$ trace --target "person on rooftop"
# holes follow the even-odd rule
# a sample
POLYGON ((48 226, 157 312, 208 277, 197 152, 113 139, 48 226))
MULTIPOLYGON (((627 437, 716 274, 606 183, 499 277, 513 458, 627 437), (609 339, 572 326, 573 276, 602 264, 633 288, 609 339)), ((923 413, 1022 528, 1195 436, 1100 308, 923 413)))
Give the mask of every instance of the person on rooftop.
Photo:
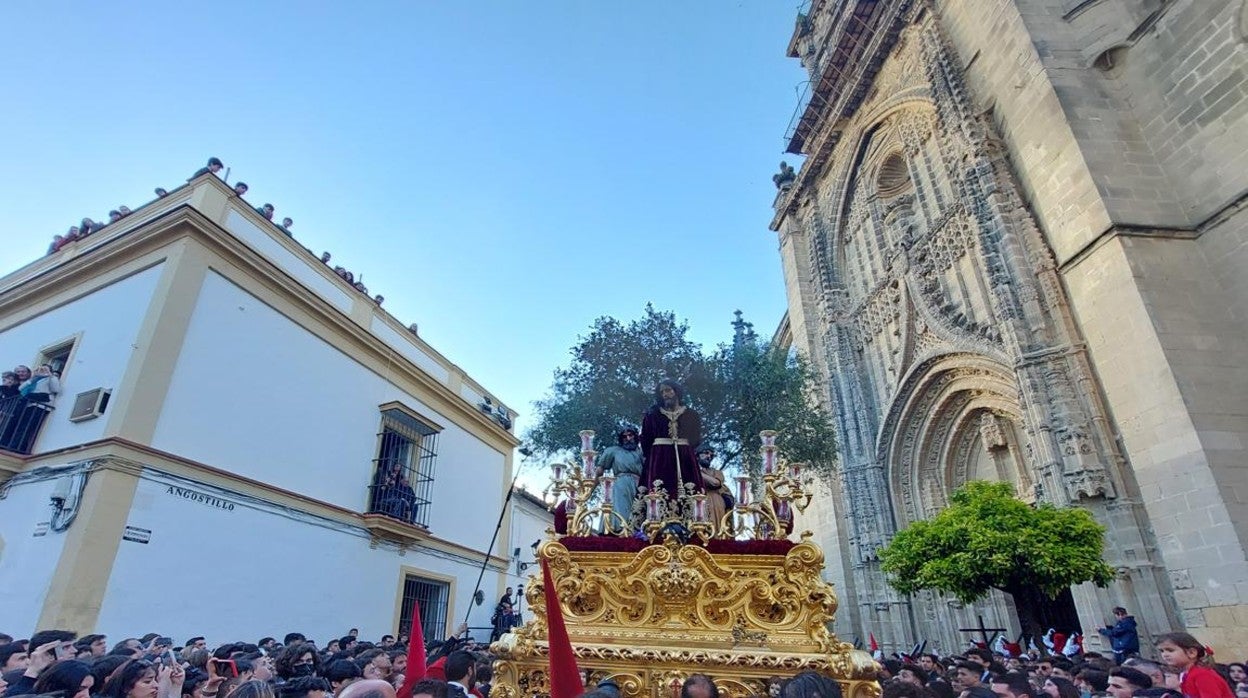
POLYGON ((154 191, 158 198, 163 198, 168 195, 168 191, 161 187, 157 187, 154 191))
POLYGON ((257 207, 257 211, 268 220, 272 221, 274 215, 275 207, 270 203, 265 203, 262 207, 257 207))
POLYGON ((247 184, 240 181, 234 187, 234 191, 237 195, 241 197, 247 192, 249 188, 247 184))
POLYGON ((110 224, 118 221, 123 217, 120 211, 116 209, 109 211, 108 215, 110 224))
POLYGON ((221 160, 215 157, 210 157, 206 166, 196 171, 190 179, 194 179, 202 175, 209 173, 216 174, 223 168, 223 164, 221 160))

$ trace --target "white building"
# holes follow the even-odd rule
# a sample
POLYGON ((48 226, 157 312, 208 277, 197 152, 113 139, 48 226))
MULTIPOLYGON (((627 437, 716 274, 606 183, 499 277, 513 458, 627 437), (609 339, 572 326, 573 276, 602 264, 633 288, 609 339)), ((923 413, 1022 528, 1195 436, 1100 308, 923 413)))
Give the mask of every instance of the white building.
POLYGON ((156 629, 181 640, 203 634, 212 642, 302 632, 321 643, 356 626, 365 640, 406 631, 412 600, 419 599, 427 636, 445 635, 467 616, 484 640, 493 604, 514 575, 509 514, 491 556, 486 554, 512 472, 512 414, 458 368, 209 174, 99 231, 0 279, 0 361, 61 366, 63 391, 53 411, 27 444, 7 442, 25 454, 0 449, 0 629, 16 635, 52 627, 124 637, 156 629), (481 604, 471 594, 484 564, 481 604), (391 471, 409 485, 385 490, 391 471))
MULTIPOLYGON (((508 573, 506 585, 515 588, 518 594, 521 586, 527 587, 532 579, 540 579, 541 571, 537 564, 536 552, 537 544, 546 538, 549 530, 553 529, 553 516, 541 498, 527 490, 517 487, 510 506, 511 524, 509 549, 512 556, 512 566, 508 573)), ((517 603, 526 621, 528 616, 525 602, 521 593, 517 603)))

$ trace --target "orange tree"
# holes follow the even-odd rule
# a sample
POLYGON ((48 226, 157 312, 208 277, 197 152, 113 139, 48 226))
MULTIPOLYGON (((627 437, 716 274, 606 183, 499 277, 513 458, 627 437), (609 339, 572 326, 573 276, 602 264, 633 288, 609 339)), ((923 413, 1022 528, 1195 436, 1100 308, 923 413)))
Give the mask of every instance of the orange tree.
POLYGON ((984 597, 993 588, 1013 595, 1024 633, 1037 637, 1044 632, 1035 613, 1042 595, 1052 599, 1070 586, 1090 581, 1104 587, 1114 578, 1114 570, 1103 561, 1104 529, 1085 508, 1058 508, 1046 503, 1032 506, 1015 498, 1010 483, 973 481, 953 493, 950 506, 931 519, 915 522, 897 534, 879 554, 882 568, 894 588, 907 595, 926 589, 951 594, 966 604, 984 597))

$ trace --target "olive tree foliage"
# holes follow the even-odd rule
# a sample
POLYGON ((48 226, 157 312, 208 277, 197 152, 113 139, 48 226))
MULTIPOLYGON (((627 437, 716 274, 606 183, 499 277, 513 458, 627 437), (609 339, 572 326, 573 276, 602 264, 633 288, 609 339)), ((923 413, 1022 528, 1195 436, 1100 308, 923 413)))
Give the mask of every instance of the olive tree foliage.
POLYGON ((740 471, 757 474, 761 467, 759 432, 769 429, 777 431, 781 455, 790 461, 807 463, 809 467, 825 476, 830 474, 835 462, 835 437, 831 416, 817 402, 817 392, 822 387, 817 373, 799 355, 756 339, 738 337, 732 344, 720 346, 713 358, 718 395, 712 413, 703 416, 704 427, 709 439, 719 446, 724 461, 740 471))
POLYGON ((829 469, 834 461, 834 440, 830 419, 812 398, 819 387, 815 374, 803 361, 750 336, 722 344, 710 354, 688 337, 688 325, 669 311, 658 311, 648 303, 641 318, 626 322, 610 317, 599 318, 571 349, 569 365, 556 369, 548 396, 535 403, 535 423, 524 437, 535 455, 544 459, 570 455, 579 447, 578 434, 582 429, 594 429, 597 449, 613 444, 618 431, 627 425, 638 429, 643 413, 655 402, 654 392, 660 379, 674 379, 684 387, 687 403, 702 415, 703 441, 717 448, 719 467, 751 471, 758 470, 758 432, 767 428, 780 432, 781 453, 790 460, 807 462, 817 468, 829 469))
POLYGON ((974 481, 952 493, 950 505, 933 518, 912 523, 879 552, 882 570, 889 575, 889 584, 906 595, 925 589, 947 593, 968 604, 987 595, 992 588, 1014 595, 1024 632, 1036 636, 1043 632, 1034 613, 1041 594, 1052 600, 1068 587, 1089 581, 1104 587, 1114 578, 1114 570, 1103 561, 1104 529, 1085 508, 1057 508, 1050 504, 1030 505, 1015 498, 1011 483, 974 481))

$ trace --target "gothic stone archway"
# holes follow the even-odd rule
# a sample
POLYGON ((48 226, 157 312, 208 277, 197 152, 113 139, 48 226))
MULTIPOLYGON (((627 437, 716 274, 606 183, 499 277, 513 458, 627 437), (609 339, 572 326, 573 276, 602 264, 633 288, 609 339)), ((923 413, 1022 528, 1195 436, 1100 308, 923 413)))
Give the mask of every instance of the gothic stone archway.
POLYGON ((974 353, 941 355, 916 365, 909 373, 881 433, 878 447, 882 461, 886 463, 895 500, 894 510, 899 528, 917 520, 929 518, 948 505, 948 494, 968 481, 978 479, 1009 481, 1024 500, 1032 499, 1032 477, 1026 463, 1026 435, 1014 372, 995 359, 974 353))
MULTIPOLYGON (((1027 436, 1015 373, 997 359, 974 353, 950 353, 923 360, 909 372, 888 415, 877 446, 880 458, 886 465, 899 530, 914 521, 931 517, 948 505, 950 493, 970 480, 1010 481, 1020 497, 1028 501, 1034 500, 1033 473, 1027 462, 1027 436)), ((914 610, 917 636, 966 639, 957 629, 973 626, 981 614, 990 626, 1006 628, 1012 638, 1019 634, 1020 624, 1014 599, 997 591, 970 607, 924 592, 914 610)), ((1065 618, 1076 615, 1068 592, 1056 602, 1044 604, 1044 617, 1065 618)), ((1035 608, 1041 599, 1019 600, 1035 608)))

